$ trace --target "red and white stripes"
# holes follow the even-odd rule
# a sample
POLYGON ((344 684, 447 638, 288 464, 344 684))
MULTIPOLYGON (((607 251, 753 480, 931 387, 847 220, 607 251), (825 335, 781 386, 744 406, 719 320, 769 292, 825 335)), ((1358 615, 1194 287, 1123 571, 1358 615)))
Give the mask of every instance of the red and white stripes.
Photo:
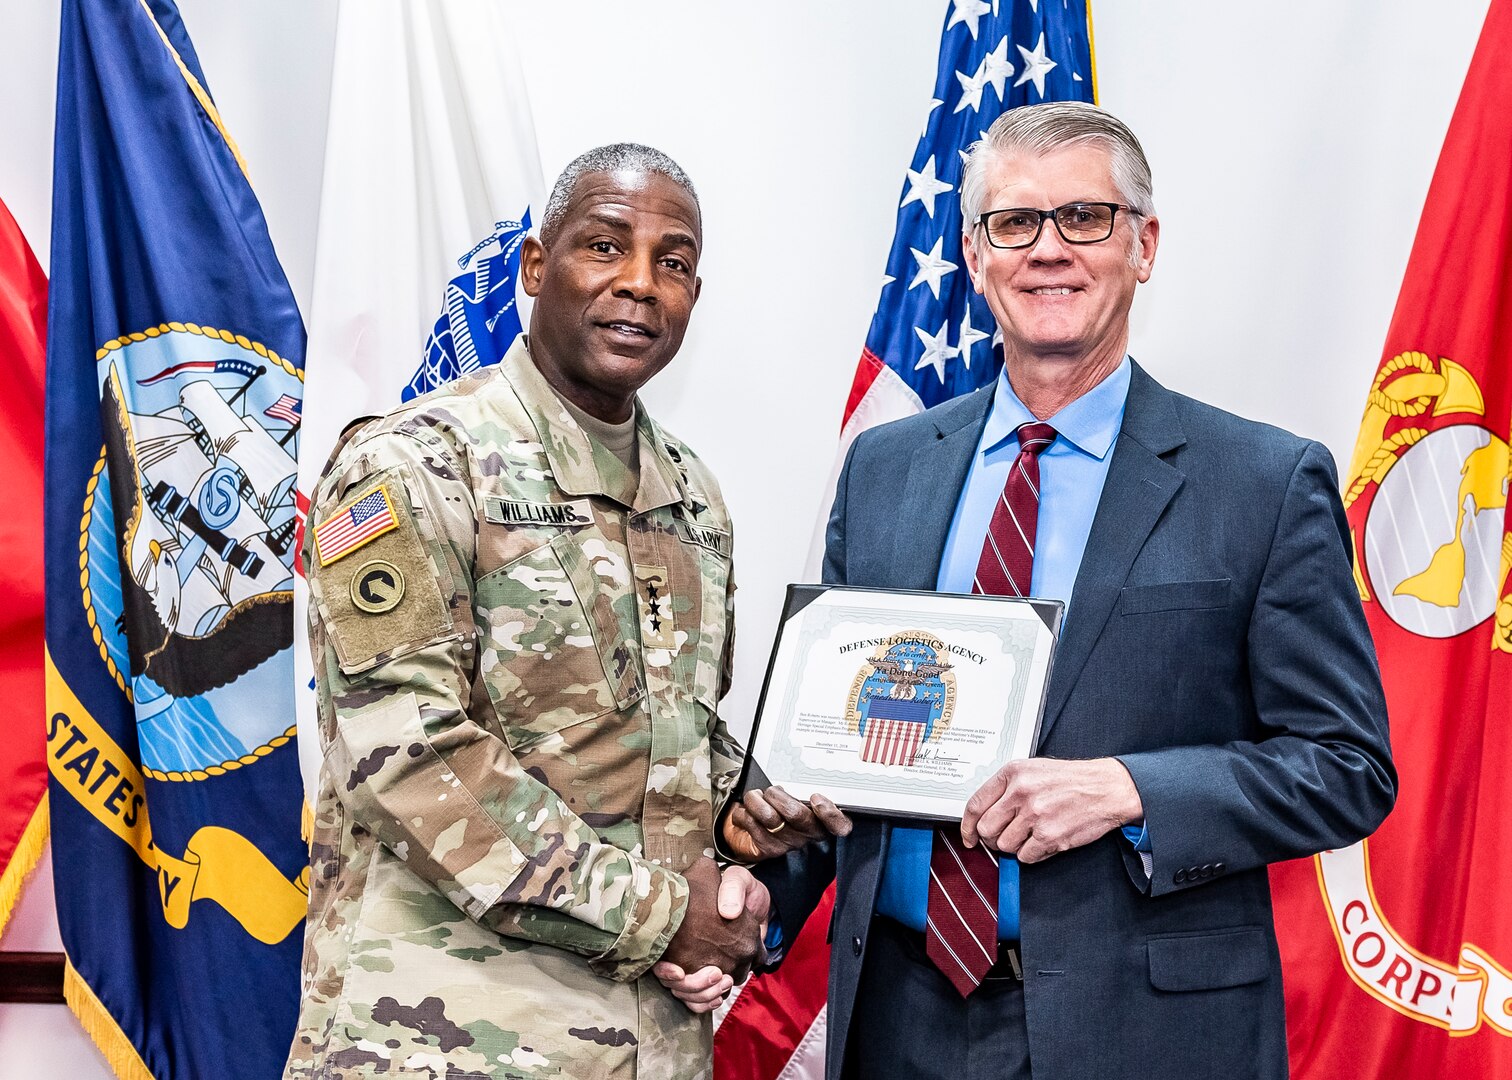
POLYGON ((920 722, 885 719, 870 717, 867 722, 866 734, 860 755, 862 760, 887 765, 912 765, 922 741, 926 725, 920 722))

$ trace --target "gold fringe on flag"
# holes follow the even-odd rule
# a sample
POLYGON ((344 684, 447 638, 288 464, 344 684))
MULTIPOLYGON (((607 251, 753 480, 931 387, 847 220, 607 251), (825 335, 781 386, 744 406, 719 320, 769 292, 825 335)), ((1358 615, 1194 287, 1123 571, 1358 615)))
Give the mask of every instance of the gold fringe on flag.
POLYGON ((314 825, 314 812, 308 800, 302 800, 301 823, 301 838, 308 845, 313 845, 314 825))
POLYGON ((69 960, 65 965, 64 978, 64 996, 69 1007, 103 1055, 108 1065, 120 1080, 155 1080, 134 1046, 69 960))
POLYGON ((1088 32, 1089 56, 1091 63, 1091 77, 1093 96, 1093 104, 1100 104, 1100 98, 1098 86, 1095 40, 1092 11, 1093 0, 1086 0, 1087 28, 1088 32))
POLYGON ((45 849, 49 833, 48 801, 44 791, 9 861, 0 875, 0 936, 3 934, 26 881, 38 863, 45 849))
POLYGON ((146 0, 139 0, 139 4, 156 30, 163 44, 170 54, 194 96, 207 116, 222 136, 245 178, 250 182, 250 173, 237 145, 228 132, 217 109, 209 95, 184 62, 157 20, 146 0))

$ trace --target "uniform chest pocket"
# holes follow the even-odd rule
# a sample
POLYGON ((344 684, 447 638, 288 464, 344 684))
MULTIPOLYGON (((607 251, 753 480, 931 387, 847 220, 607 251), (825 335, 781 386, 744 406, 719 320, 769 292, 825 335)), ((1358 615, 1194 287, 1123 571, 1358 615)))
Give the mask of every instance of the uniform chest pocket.
POLYGON ((599 597, 592 572, 569 536, 564 534, 476 580, 474 588, 474 620, 478 631, 479 672, 511 746, 520 747, 556 731, 628 706, 642 693, 629 653, 619 640, 606 598, 599 597))

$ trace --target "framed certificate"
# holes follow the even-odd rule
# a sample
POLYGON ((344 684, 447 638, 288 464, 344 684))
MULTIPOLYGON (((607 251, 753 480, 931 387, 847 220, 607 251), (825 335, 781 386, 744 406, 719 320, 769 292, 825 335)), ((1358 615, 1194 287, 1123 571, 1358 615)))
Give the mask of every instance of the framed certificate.
POLYGON ((968 798, 1004 763, 1033 755, 1064 606, 1060 601, 831 586, 791 585, 749 742, 750 754, 772 782, 800 799, 821 792, 846 810, 897 817, 959 821, 968 798))

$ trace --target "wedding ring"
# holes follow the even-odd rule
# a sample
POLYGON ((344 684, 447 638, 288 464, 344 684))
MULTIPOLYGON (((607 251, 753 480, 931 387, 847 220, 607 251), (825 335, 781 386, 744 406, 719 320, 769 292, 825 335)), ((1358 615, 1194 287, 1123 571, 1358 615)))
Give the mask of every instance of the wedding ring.
POLYGON ((768 828, 767 830, 769 834, 774 836, 782 831, 787 826, 788 822, 785 819, 774 828, 768 828))

